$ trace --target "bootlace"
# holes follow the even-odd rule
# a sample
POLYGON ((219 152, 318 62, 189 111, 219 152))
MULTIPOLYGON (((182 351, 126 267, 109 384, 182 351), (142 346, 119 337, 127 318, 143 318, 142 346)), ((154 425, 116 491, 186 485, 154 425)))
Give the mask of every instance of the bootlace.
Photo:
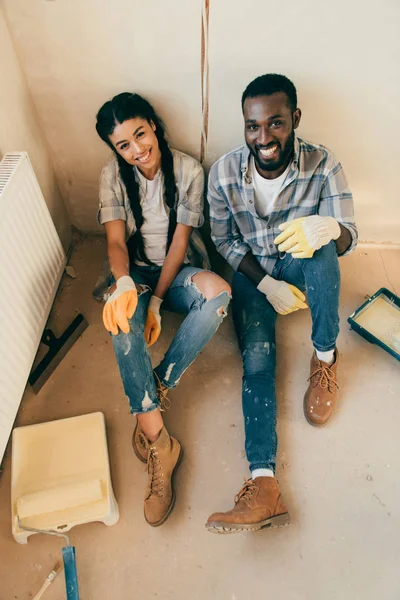
POLYGON ((254 480, 250 479, 246 480, 245 478, 244 480, 245 482, 243 486, 237 495, 236 495, 234 500, 236 505, 238 503, 240 499, 248 500, 252 497, 253 493, 257 489, 257 485, 255 484, 254 480))
POLYGON ((150 477, 150 495, 154 494, 160 497, 163 497, 164 483, 162 470, 162 466, 161 462, 158 457, 158 452, 155 446, 150 446, 149 450, 148 459, 148 473, 150 477))
POLYGON ((154 376, 156 384, 156 389, 157 395, 160 405, 160 411, 163 412, 167 411, 171 406, 171 401, 167 396, 168 388, 162 384, 156 372, 154 372, 154 376))
POLYGON ((139 431, 138 434, 138 441, 139 443, 142 447, 144 450, 147 446, 147 441, 145 436, 142 431, 139 431))
POLYGON ((336 381, 335 374, 331 368, 322 364, 310 375, 309 380, 315 386, 319 385, 322 388, 327 388, 329 392, 333 393, 334 386, 338 389, 340 389, 336 381))

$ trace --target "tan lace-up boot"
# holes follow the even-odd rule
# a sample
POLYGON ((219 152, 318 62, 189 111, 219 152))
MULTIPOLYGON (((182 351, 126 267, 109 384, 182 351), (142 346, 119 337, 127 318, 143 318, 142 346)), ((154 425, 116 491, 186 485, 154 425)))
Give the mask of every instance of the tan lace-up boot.
POLYGON ((218 513, 213 513, 209 518, 206 524, 206 528, 212 532, 224 534, 250 530, 257 530, 289 524, 290 518, 286 507, 282 498, 277 480, 273 477, 258 477, 253 480, 251 479, 247 480, 235 498, 235 506, 230 511, 218 513))
POLYGON ((150 525, 155 527, 161 525, 168 517, 172 511, 175 501, 175 493, 173 487, 173 479, 182 457, 183 451, 180 443, 174 438, 169 435, 165 427, 163 427, 157 440, 151 444, 147 439, 148 458, 147 462, 148 470, 148 483, 145 495, 144 510, 145 519, 150 525))
POLYGON ((334 356, 334 363, 331 365, 319 360, 314 351, 311 361, 310 370, 309 386, 304 397, 304 412, 306 419, 311 425, 318 426, 324 425, 332 415, 336 401, 338 387, 337 380, 337 371, 339 355, 336 348, 334 356))

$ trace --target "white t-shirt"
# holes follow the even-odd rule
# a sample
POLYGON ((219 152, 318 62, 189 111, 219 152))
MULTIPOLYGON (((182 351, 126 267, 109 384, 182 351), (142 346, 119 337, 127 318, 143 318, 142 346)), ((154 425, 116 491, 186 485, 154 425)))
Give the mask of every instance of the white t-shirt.
MULTIPOLYGON (((140 230, 143 238, 144 246, 147 258, 155 264, 161 266, 165 260, 169 225, 169 217, 166 210, 164 200, 164 183, 161 168, 153 180, 148 180, 138 171, 140 185, 144 191, 141 202, 143 218, 143 224, 140 230)), ((146 263, 135 260, 136 264, 144 266, 146 263)))
POLYGON ((266 179, 259 174, 256 168, 254 158, 251 156, 251 170, 254 192, 254 203, 255 209, 259 217, 264 218, 268 216, 272 212, 276 198, 279 193, 290 167, 290 163, 285 171, 278 177, 274 179, 266 179))

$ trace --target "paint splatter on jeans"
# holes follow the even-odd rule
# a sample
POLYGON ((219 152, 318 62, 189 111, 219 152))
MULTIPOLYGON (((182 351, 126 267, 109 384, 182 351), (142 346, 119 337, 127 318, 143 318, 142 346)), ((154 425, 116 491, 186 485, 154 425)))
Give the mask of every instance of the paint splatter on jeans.
MULTIPOLYGON (((232 311, 243 362, 242 404, 245 429, 245 448, 251 471, 258 468, 269 468, 275 471, 277 446, 275 377, 276 363, 275 329, 277 314, 266 298, 249 279, 239 273, 235 273, 232 284, 232 311)), ((312 340, 315 348, 324 351, 335 348, 339 327, 338 309, 340 285, 340 273, 335 244, 332 242, 316 252, 312 259, 295 259, 289 254, 277 261, 272 276, 276 279, 285 281, 294 285, 306 293, 312 319, 312 340)))
MULTIPOLYGON (((192 280, 193 276, 203 270, 192 266, 184 266, 169 288, 162 306, 170 310, 187 315, 178 330, 169 348, 160 364, 155 371, 162 384, 169 388, 175 387, 182 375, 213 336, 225 316, 231 298, 227 292, 223 292, 211 300, 207 300, 192 280)), ((150 355, 144 339, 144 328, 148 305, 152 292, 155 288, 161 271, 160 267, 135 267, 129 272, 135 283, 151 287, 139 295, 138 306, 130 322, 130 334, 120 333, 112 338, 115 352, 125 392, 130 404, 131 412, 135 414, 151 411, 159 407, 150 355)))

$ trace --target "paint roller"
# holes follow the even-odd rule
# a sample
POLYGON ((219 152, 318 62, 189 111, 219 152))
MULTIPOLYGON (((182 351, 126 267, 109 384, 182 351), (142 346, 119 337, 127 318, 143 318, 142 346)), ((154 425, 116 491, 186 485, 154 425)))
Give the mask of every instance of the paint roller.
POLYGON ((17 518, 19 528, 26 531, 61 537, 66 540, 66 546, 62 548, 64 567, 67 600, 79 600, 79 593, 77 573, 75 547, 70 545, 68 536, 52 530, 44 530, 33 527, 35 517, 64 510, 70 510, 78 507, 96 502, 103 499, 103 494, 101 481, 97 479, 62 485, 21 496, 17 501, 17 518), (29 519, 30 526, 24 525, 23 520, 29 519))
POLYGON ((79 506, 90 504, 102 500, 104 495, 102 489, 101 481, 97 478, 84 481, 61 485, 25 495, 17 499, 17 513, 20 519, 29 518, 37 516, 75 508, 79 506))

